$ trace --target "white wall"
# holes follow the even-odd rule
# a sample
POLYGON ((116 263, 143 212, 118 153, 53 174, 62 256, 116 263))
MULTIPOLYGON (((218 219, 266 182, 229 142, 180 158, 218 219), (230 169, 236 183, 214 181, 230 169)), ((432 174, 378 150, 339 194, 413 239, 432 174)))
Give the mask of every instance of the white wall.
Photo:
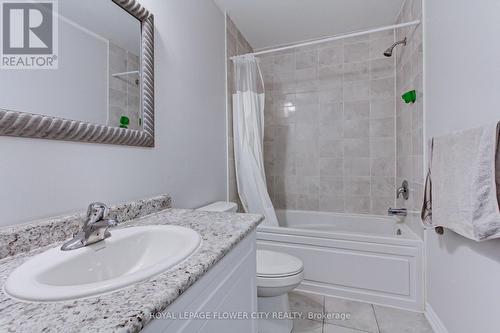
MULTIPOLYGON (((478 2, 467 0, 428 0, 425 4, 425 53, 426 117, 427 137, 495 122, 500 120, 500 110, 498 98, 500 89, 500 46, 496 41, 500 32, 500 2, 496 0, 485 0, 478 2)), ((432 232, 426 232, 427 268, 427 292, 428 302, 444 324, 449 333, 495 333, 500 331, 500 318, 498 314, 500 299, 500 239, 479 243, 468 240, 449 231, 441 237, 432 232)))
POLYGON ((155 14, 156 34, 155 56, 156 72, 156 148, 152 149, 0 137, 0 226, 82 209, 93 200, 115 203, 168 192, 173 196, 174 206, 193 208, 214 200, 226 199, 225 96, 225 80, 224 15, 210 0, 143 0, 144 5, 155 14))

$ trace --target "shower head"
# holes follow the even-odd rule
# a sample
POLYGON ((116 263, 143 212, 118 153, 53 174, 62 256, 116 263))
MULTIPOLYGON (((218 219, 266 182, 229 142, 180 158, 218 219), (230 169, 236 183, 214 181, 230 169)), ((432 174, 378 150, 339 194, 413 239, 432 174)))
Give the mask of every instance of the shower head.
POLYGON ((384 52, 384 56, 389 57, 391 57, 393 53, 393 49, 398 45, 401 44, 405 46, 406 46, 407 42, 407 38, 405 37, 403 40, 396 42, 384 52))

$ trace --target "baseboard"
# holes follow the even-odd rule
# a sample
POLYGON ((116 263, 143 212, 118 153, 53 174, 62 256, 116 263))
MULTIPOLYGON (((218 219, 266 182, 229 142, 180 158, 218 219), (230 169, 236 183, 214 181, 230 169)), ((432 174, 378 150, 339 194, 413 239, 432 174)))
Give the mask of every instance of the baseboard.
POLYGON ((448 331, 442 322, 429 303, 426 303, 425 306, 425 313, 424 311, 425 316, 433 329, 435 333, 449 333, 448 331))

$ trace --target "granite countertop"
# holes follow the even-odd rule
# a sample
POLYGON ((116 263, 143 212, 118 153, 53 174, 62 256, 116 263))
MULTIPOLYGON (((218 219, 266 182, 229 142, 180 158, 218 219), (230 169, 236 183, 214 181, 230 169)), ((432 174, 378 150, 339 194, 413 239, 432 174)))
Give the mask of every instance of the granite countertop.
POLYGON ((112 293, 90 298, 56 303, 32 303, 16 301, 8 297, 3 291, 3 286, 10 272, 35 255, 54 247, 62 245, 60 241, 52 244, 13 255, 0 260, 0 282, 2 289, 0 296, 0 332, 7 332, 102 332, 138 332, 152 319, 152 315, 164 310, 236 245, 255 229, 262 219, 260 215, 216 213, 189 210, 168 209, 122 223, 118 228, 148 225, 176 225, 188 227, 198 232, 202 238, 201 247, 189 258, 173 268, 150 279, 112 293))

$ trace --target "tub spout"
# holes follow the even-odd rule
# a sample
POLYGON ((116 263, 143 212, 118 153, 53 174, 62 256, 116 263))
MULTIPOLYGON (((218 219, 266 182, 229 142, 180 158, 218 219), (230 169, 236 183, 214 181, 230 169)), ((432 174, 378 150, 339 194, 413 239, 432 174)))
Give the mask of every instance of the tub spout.
POLYGON ((407 209, 405 208, 397 209, 389 208, 388 211, 388 215, 391 216, 396 216, 405 217, 409 214, 407 214, 407 209))

